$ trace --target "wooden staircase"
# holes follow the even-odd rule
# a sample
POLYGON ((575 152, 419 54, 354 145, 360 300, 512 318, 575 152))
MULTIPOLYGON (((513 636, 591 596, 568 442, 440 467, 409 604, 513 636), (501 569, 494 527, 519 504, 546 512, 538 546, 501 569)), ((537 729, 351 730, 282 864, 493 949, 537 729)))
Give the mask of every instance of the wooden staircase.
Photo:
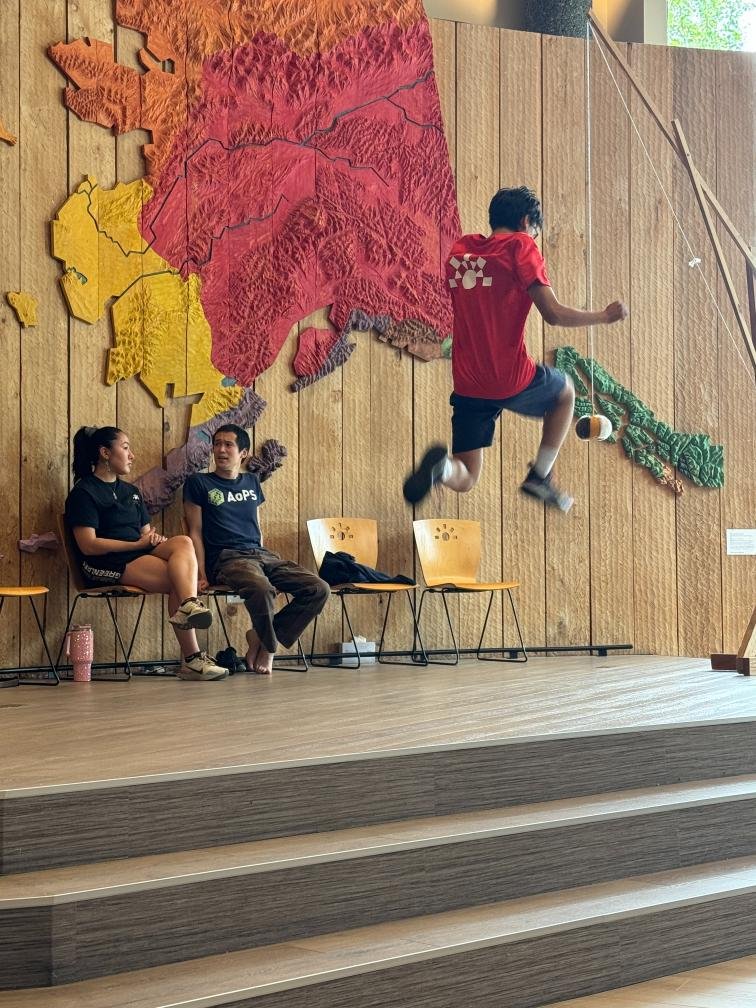
POLYGON ((468 1003, 515 1008, 542 1005, 756 952, 756 746, 753 720, 520 741, 492 742, 251 768, 241 767, 146 780, 7 792, 0 805, 3 873, 0 892, 0 1008, 147 1008, 228 1006, 335 1008, 458 1008, 468 1003))

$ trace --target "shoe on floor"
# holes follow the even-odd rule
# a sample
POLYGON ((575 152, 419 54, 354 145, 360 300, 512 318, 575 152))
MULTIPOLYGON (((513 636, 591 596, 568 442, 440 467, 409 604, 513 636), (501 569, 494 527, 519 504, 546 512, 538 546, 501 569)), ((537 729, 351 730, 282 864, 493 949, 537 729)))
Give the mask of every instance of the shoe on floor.
POLYGON ((233 675, 237 673, 243 673, 247 671, 246 662, 240 657, 232 646, 229 646, 217 652, 214 660, 216 664, 228 669, 229 675, 233 675))
POLYGON ((415 471, 404 481, 403 492, 406 501, 410 504, 416 504, 422 501, 430 492, 433 486, 440 481, 448 455, 446 447, 440 444, 435 444, 428 448, 415 471))
POLYGON ((553 482, 551 473, 545 477, 538 476, 531 464, 527 477, 520 488, 523 493, 530 495, 543 502, 548 506, 554 507, 563 512, 568 512, 574 503, 574 499, 566 493, 558 489, 553 482))
POLYGON ((208 629, 212 623, 212 614, 205 604, 196 599, 187 599, 169 619, 173 626, 180 630, 197 629, 208 629))
POLYGON ((225 679, 229 673, 227 669, 215 664, 207 653, 201 652, 190 659, 184 658, 181 666, 176 674, 178 678, 187 681, 213 681, 225 679))

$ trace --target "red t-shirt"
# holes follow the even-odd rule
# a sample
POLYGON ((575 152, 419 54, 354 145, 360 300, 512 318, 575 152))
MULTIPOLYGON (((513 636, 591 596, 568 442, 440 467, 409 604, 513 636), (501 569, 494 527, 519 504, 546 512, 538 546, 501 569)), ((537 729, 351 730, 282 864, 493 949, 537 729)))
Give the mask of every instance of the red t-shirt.
POLYGON ((525 347, 524 336, 526 319, 533 303, 527 289, 535 282, 550 286, 543 258, 534 240, 524 232, 489 235, 465 235, 453 245, 447 265, 447 278, 450 288, 454 316, 452 355, 454 391, 461 395, 479 398, 498 399, 515 395, 529 385, 535 375, 535 363, 525 347))

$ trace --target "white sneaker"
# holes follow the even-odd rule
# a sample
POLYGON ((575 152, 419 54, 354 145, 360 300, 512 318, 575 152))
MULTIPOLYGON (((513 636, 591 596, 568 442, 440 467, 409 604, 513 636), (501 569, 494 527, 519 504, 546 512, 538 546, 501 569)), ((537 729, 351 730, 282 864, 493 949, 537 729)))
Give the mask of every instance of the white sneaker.
POLYGON ((180 630, 197 629, 208 629, 212 623, 212 614, 205 604, 196 599, 187 599, 169 619, 173 626, 180 630))
POLYGON ((189 660, 184 658, 181 666, 176 674, 178 678, 187 681, 213 681, 225 679, 228 674, 228 670, 214 663, 207 653, 201 652, 189 660))

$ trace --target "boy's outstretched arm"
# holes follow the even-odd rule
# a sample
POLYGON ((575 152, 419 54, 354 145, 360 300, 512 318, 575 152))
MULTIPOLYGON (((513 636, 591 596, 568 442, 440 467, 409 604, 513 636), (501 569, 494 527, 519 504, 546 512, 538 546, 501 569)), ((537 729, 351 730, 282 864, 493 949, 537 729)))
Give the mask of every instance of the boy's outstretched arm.
POLYGON ((623 320, 629 315, 627 307, 622 301, 614 301, 604 309, 599 311, 586 311, 561 304, 556 297, 550 286, 534 283, 528 289, 529 294, 545 322, 550 325, 565 327, 580 327, 598 324, 607 324, 623 320))

